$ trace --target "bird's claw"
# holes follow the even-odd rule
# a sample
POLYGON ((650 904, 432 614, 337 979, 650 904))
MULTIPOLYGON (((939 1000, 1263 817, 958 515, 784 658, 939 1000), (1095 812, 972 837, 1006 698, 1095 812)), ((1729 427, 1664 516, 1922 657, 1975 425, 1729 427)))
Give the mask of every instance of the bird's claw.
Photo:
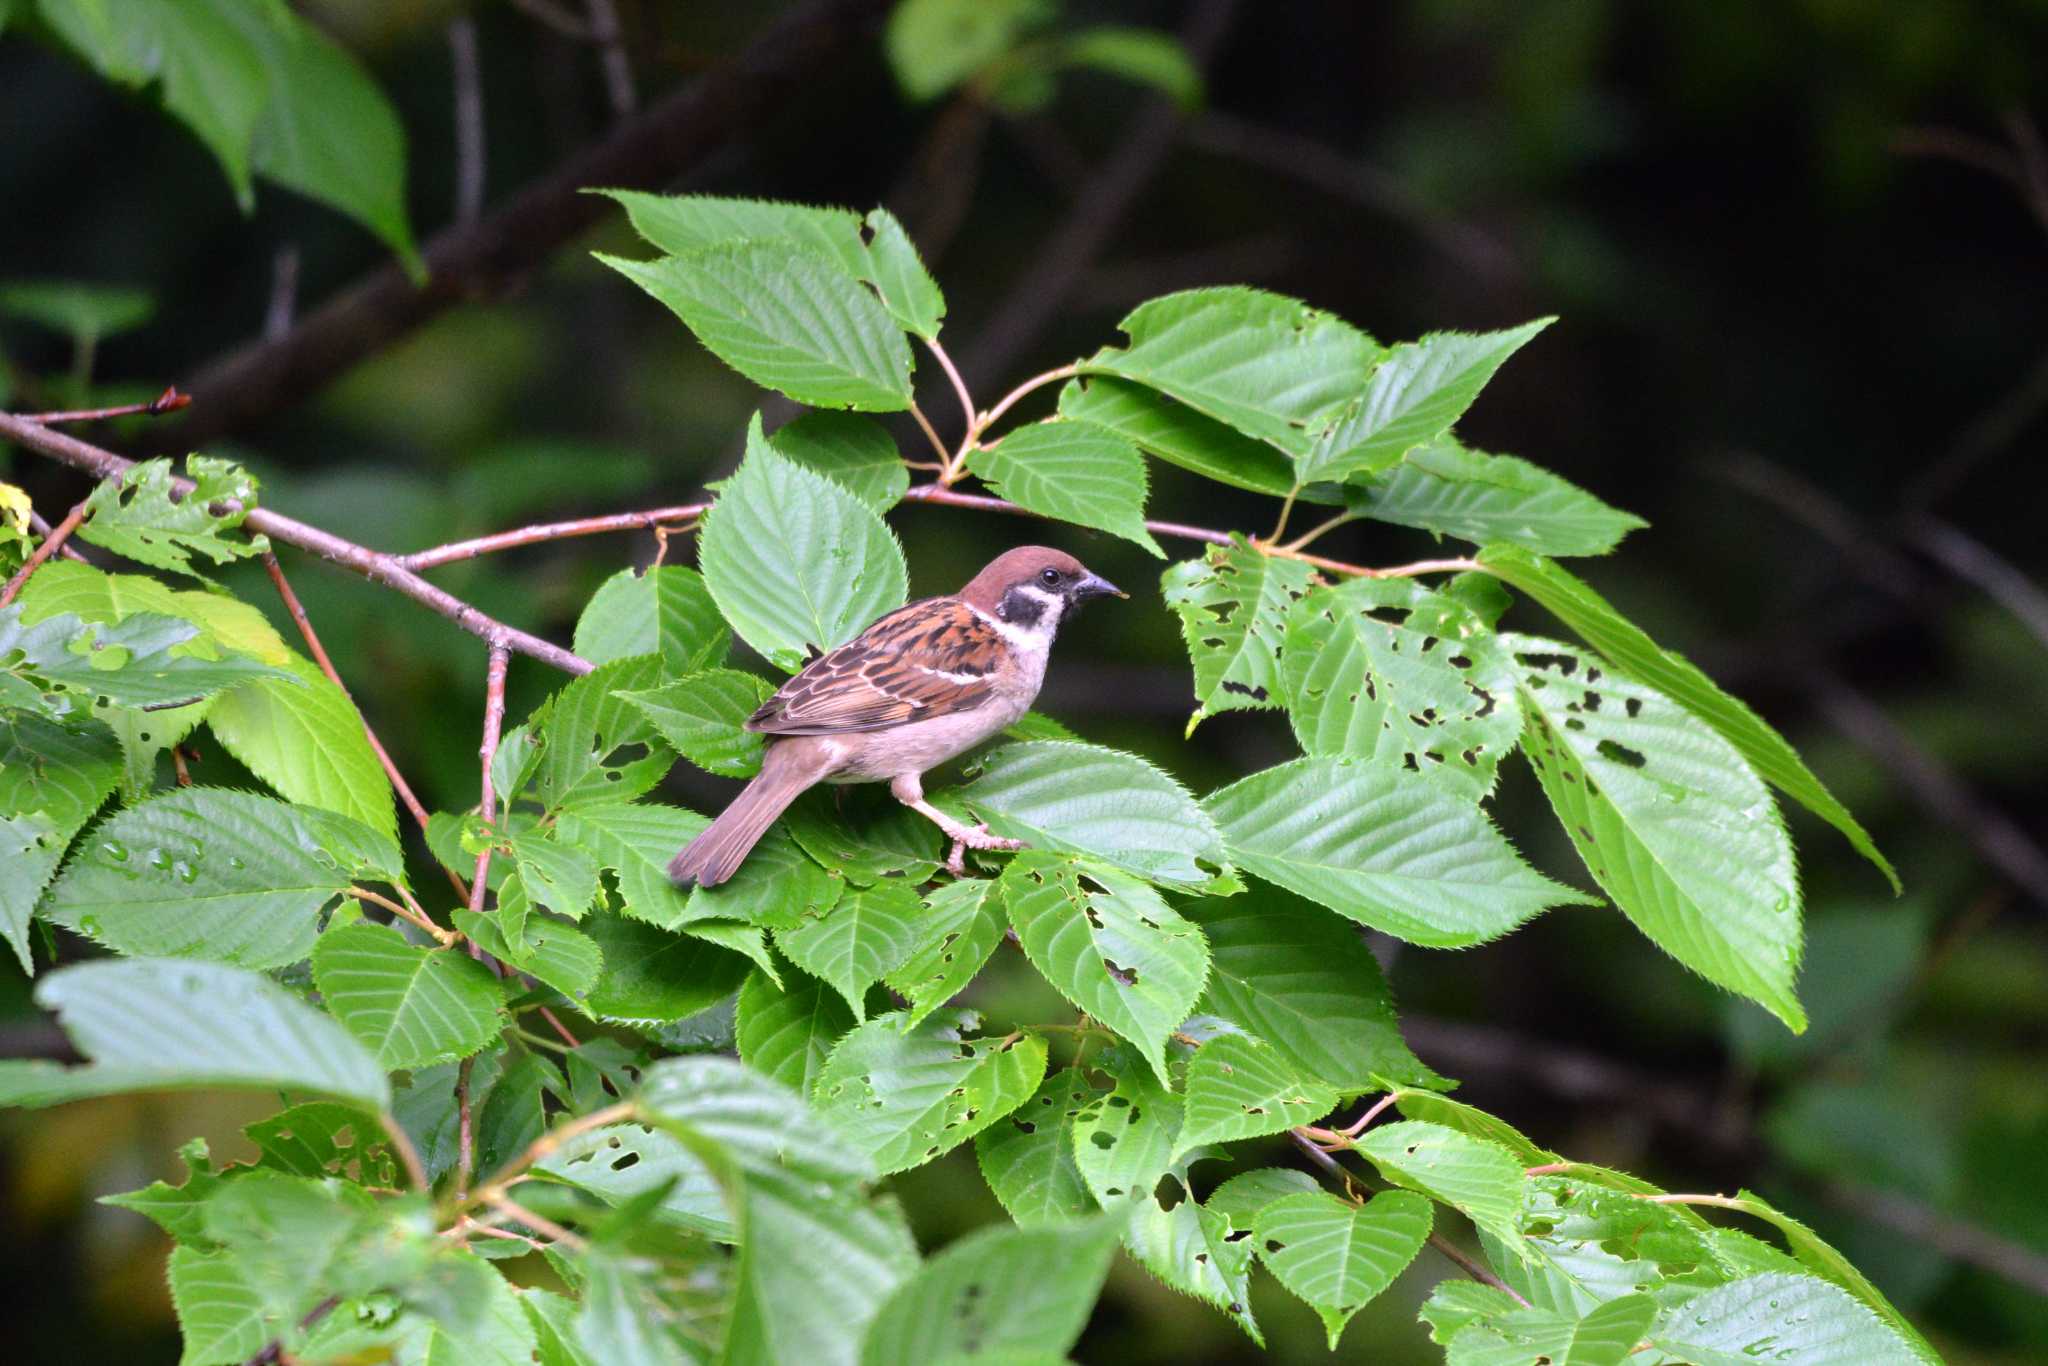
POLYGON ((964 850, 968 848, 990 851, 1017 851, 1028 847, 1025 841, 997 836, 992 833, 985 822, 970 828, 965 827, 954 833, 950 850, 945 866, 955 877, 965 877, 964 850))

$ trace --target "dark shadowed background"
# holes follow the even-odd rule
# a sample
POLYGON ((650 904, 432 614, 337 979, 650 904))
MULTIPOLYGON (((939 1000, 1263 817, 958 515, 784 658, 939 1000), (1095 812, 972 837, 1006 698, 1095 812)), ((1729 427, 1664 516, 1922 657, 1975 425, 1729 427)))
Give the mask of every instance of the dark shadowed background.
MULTIPOLYGON (((2048 7, 2036 0, 1396 0, 1392 4, 1132 3, 1071 4, 1082 19, 1189 29, 1213 51, 1206 103, 1187 117, 1108 75, 1069 74, 1038 113, 1007 114, 960 95, 914 106, 896 88, 863 4, 765 96, 684 157, 679 189, 895 208, 949 294, 948 337, 982 400, 1107 341, 1134 302, 1189 285, 1245 281, 1306 298, 1385 339, 1562 317, 1506 367, 1461 429, 1472 445, 1532 457, 1652 524, 1584 573, 1623 610, 1761 708, 1870 827, 1906 879, 1902 899, 1818 821, 1792 813, 1807 888, 1809 1033, 1800 1039, 1686 974, 1609 910, 1560 910, 1481 950, 1393 952, 1390 970, 1417 1053, 1546 1146, 1693 1191, 1753 1187, 1821 1228, 1958 1362, 2038 1362, 2048 1345, 2048 542, 2040 528, 2048 479, 2048 7)), ((302 369, 219 383, 223 356, 291 329, 389 259, 359 226, 274 188, 242 217, 210 155, 149 98, 120 93, 47 43, 0 37, 0 277, 134 286, 154 301, 148 322, 99 343, 83 388, 69 338, 0 315, 0 402, 21 411, 194 387, 191 427, 131 422, 86 433, 131 452, 201 443, 262 473, 266 505, 381 548, 404 550, 531 521, 689 501, 731 468, 758 391, 705 354, 670 315, 587 254, 635 248, 616 210, 556 248, 536 219, 438 283, 453 306, 421 320, 370 306, 302 369)), ((109 1099, 0 1122, 0 1275, 19 1288, 4 1355, 18 1361, 174 1361, 159 1232, 92 1199, 170 1173, 174 1143, 202 1131, 229 1157, 262 1102, 202 1096, 109 1099)), ((396 104, 409 141, 409 209, 422 240, 452 226, 459 178, 450 19, 471 15, 480 59, 485 220, 609 131, 617 117, 601 51, 510 4, 316 0, 296 6, 355 50, 396 104)), ((1144 751, 1200 792, 1292 749, 1278 714, 1226 714, 1181 739, 1191 702, 1185 654, 1142 551, 1068 530, 1045 532, 1135 595, 1091 612, 1063 642, 1041 706, 1091 739, 1144 751)), ((292 554, 296 585, 359 702, 434 810, 472 802, 483 646, 435 615, 292 554)), ((561 641, 599 581, 655 553, 645 533, 560 543, 436 571, 435 579, 506 620, 561 641)), ((617 0, 638 105, 705 81, 799 7, 617 0)), ((1252 1351, 1223 1318, 1122 1264, 1078 1356, 1084 1362, 1234 1362, 1252 1351)), ((896 511, 916 593, 947 591, 1029 524, 949 508, 896 511)), ((965 1148, 904 1188, 928 1246, 999 1215, 965 1148)), ((1411 1310, 1447 1265, 1425 1263, 1352 1325, 1344 1355, 1386 1361, 1434 1359, 1411 1310)), ((1155 464, 1152 515, 1262 532, 1271 510, 1155 464)), ((1582 882, 1524 767, 1510 765, 1496 813, 1541 867, 1582 882)), ((1325 1357, 1313 1316, 1264 1281, 1254 1302, 1282 1362, 1325 1357)), ((1329 554, 1379 564, 1430 553, 1427 537, 1361 523, 1329 537, 1329 554)), ((83 493, 81 478, 0 450, 0 470, 53 518, 83 493)), ((0 1048, 32 1053, 47 1036, 11 961, 0 968, 0 1048)), ((976 992, 993 1010, 1030 1012, 1042 990, 1000 959, 976 992)), ((511 670, 515 718, 560 680, 523 658, 511 670)), ((732 786, 679 768, 673 795, 710 809, 732 786)), ((954 436, 960 418, 927 364, 925 408, 954 436)), ((228 581, 272 611, 261 573, 228 581)), ((232 760, 206 753, 205 779, 235 781, 232 760)))

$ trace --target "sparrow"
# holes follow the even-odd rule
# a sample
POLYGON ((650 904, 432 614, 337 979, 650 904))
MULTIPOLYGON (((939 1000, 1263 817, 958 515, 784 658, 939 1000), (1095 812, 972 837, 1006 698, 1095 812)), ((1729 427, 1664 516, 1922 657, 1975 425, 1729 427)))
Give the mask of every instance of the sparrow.
POLYGON ((715 886, 729 879, 772 824, 798 796, 818 783, 888 782, 894 798, 936 823, 953 842, 947 866, 961 876, 963 848, 1013 851, 1024 844, 992 835, 985 824, 971 828, 925 801, 922 774, 1014 724, 1031 705, 1042 684, 1049 651, 1060 624, 1092 598, 1127 595, 1062 551, 1026 545, 1001 554, 956 594, 915 601, 880 618, 857 636, 807 664, 746 720, 745 729, 769 736, 760 772, 714 821, 671 860, 668 873, 676 883, 715 886))

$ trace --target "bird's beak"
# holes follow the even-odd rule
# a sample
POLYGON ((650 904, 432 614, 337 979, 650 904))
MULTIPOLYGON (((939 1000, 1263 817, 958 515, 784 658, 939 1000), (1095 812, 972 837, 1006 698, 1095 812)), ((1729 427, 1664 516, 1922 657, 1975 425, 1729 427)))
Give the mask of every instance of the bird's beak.
POLYGON ((1072 597, 1075 602, 1083 602, 1096 598, 1111 596, 1127 599, 1129 595, 1106 580, 1092 573, 1087 573, 1073 588, 1072 597))

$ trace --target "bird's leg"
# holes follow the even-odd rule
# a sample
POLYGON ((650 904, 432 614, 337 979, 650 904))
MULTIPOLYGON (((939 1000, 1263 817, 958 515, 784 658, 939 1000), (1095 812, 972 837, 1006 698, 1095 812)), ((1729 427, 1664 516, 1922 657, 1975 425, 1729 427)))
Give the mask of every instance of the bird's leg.
POLYGON ((984 823, 969 827, 924 800, 919 773, 898 775, 890 784, 891 793, 902 803, 934 822, 953 841, 945 866, 957 877, 965 875, 963 852, 965 848, 996 851, 1010 851, 1026 848, 1024 841, 995 836, 984 823))

